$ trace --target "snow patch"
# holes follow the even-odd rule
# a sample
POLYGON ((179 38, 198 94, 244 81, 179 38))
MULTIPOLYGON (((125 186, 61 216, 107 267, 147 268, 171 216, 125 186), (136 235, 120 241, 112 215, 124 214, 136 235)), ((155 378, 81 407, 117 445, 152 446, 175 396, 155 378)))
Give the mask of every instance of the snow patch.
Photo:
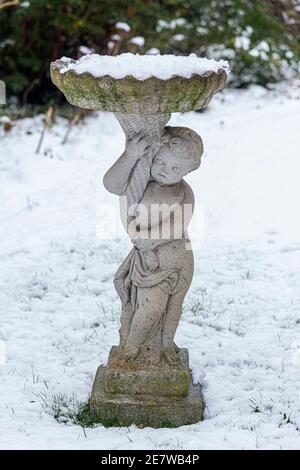
POLYGON ((271 91, 256 86, 245 90, 228 90, 216 95, 205 113, 175 113, 169 124, 190 127, 203 137, 205 151, 201 168, 186 177, 195 194, 196 205, 193 220, 203 209, 203 220, 198 227, 198 233, 190 231, 195 252, 195 276, 184 305, 183 314, 176 337, 177 345, 189 348, 193 379, 201 382, 205 405, 204 420, 198 424, 172 429, 107 428, 100 426, 83 430, 70 422, 57 422, 49 411, 58 401, 87 401, 97 367, 106 361, 111 345, 117 344, 120 313, 120 303, 113 286, 113 274, 131 248, 128 237, 101 240, 96 237, 96 222, 110 226, 120 223, 117 198, 106 191, 101 182, 102 176, 123 151, 125 138, 117 121, 110 113, 95 113, 78 124, 65 145, 60 145, 69 123, 59 117, 46 134, 41 154, 36 155, 35 150, 43 124, 43 116, 18 120, 9 134, 0 126, 0 346, 0 449, 165 449, 299 449, 300 409, 300 330, 299 101, 299 80, 274 86, 271 91), (111 209, 105 219, 99 209, 106 203, 111 209), (203 234, 202 245, 196 250, 198 234, 203 234))
POLYGON ((115 26, 116 29, 125 31, 126 32, 130 32, 131 30, 131 28, 127 23, 119 21, 119 22, 116 23, 115 26))
POLYGON ((145 43, 145 41, 144 37, 140 36, 135 36, 137 37, 133 37, 129 42, 131 44, 138 45, 136 46, 143 47, 145 43))
POLYGON ((100 77, 108 75, 116 79, 121 79, 127 76, 132 76, 139 80, 144 80, 153 76, 163 80, 169 79, 175 76, 189 78, 194 75, 198 75, 202 76, 213 72, 217 73, 223 70, 229 73, 229 66, 228 62, 223 60, 217 61, 212 59, 200 58, 193 54, 188 56, 162 55, 142 55, 129 53, 125 53, 117 56, 111 56, 94 54, 83 56, 77 61, 64 57, 61 59, 66 65, 60 69, 60 73, 63 74, 71 70, 78 74, 89 73, 95 77, 100 77))

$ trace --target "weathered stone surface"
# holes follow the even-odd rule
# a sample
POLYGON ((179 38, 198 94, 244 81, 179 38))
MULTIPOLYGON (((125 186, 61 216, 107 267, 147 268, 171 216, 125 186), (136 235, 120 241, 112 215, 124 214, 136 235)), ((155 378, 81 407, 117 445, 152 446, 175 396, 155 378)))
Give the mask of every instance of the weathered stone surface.
POLYGON ((66 66, 62 59, 51 63, 50 71, 53 83, 61 90, 72 105, 87 109, 127 113, 150 114, 180 112, 190 111, 206 107, 215 93, 224 87, 227 79, 227 73, 223 70, 218 73, 212 72, 204 76, 194 75, 190 78, 176 76, 167 80, 162 80, 154 77, 144 80, 139 80, 130 76, 120 79, 115 79, 107 75, 102 77, 95 77, 88 73, 78 75, 71 70, 61 74, 60 69, 66 66))
POLYGON ((114 283, 120 298, 122 307, 120 334, 120 344, 122 368, 126 368, 126 364, 139 361, 144 367, 161 366, 165 362, 175 366, 179 363, 178 352, 174 339, 182 311, 182 305, 192 279, 194 262, 188 234, 188 226, 191 220, 194 206, 194 198, 192 190, 182 177, 199 167, 203 150, 202 140, 195 132, 188 128, 166 126, 169 114, 145 115, 137 115, 126 113, 115 113, 127 137, 125 151, 104 176, 104 186, 111 192, 121 196, 121 217, 125 228, 133 244, 133 248, 116 272, 114 283), (125 198, 126 203, 124 209, 122 203, 125 198))
POLYGON ((121 301, 120 347, 112 349, 107 368, 99 367, 94 384, 90 404, 91 410, 104 425, 128 426, 133 423, 138 425, 158 427, 184 425, 199 422, 202 414, 202 399, 199 385, 193 385, 190 379, 187 353, 179 349, 173 340, 181 317, 183 302, 193 277, 194 260, 187 229, 194 209, 194 197, 192 189, 184 180, 185 175, 199 167, 203 150, 202 140, 193 130, 182 127, 166 126, 172 112, 183 112, 203 108, 208 104, 214 94, 225 86, 227 76, 225 71, 187 78, 176 76, 165 81, 154 77, 140 81, 130 76, 120 79, 105 76, 97 78, 88 73, 78 75, 71 70, 61 75, 60 69, 65 66, 64 60, 51 63, 51 78, 71 104, 84 108, 114 112, 126 135, 126 143, 124 152, 104 176, 104 186, 111 192, 121 197, 121 212, 122 222, 133 244, 132 249, 117 271, 113 282, 121 301), (127 201, 122 209, 123 198, 127 201))
POLYGON ((178 354, 179 362, 178 366, 170 366, 165 362, 164 367, 143 367, 138 363, 134 361, 126 364, 123 363, 119 364, 119 356, 122 356, 122 350, 119 354, 119 347, 112 347, 108 361, 108 365, 103 371, 103 384, 105 392, 112 394, 142 395, 181 396, 187 396, 189 391, 190 378, 187 349, 181 349, 178 354))
POLYGON ((202 419, 202 413, 203 407, 200 386, 190 382, 188 395, 184 397, 169 397, 161 396, 158 390, 154 396, 148 395, 135 395, 108 393, 105 390, 105 368, 100 366, 97 372, 90 401, 90 408, 97 421, 106 426, 128 426, 132 424, 145 427, 148 426, 157 428, 160 427, 175 427, 192 424, 198 422, 202 419))

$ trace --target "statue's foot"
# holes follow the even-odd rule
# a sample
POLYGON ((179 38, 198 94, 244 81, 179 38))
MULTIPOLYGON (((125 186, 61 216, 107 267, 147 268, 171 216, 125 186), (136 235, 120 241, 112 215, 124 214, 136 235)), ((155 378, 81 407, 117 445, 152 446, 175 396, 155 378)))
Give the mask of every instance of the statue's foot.
POLYGON ((139 353, 139 347, 130 346, 125 346, 122 351, 122 356, 124 361, 129 362, 134 361, 137 357, 139 353))
POLYGON ((163 353, 164 356, 168 364, 175 366, 176 364, 176 366, 180 364, 180 361, 178 355, 174 346, 172 346, 164 348, 163 353))

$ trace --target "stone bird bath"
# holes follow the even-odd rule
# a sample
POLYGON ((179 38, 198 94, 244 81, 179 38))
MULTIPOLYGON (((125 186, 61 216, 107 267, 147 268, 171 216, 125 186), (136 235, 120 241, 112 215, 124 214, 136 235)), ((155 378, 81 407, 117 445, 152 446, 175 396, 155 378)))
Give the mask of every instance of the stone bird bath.
POLYGON ((70 103, 80 108, 114 112, 126 135, 126 145, 123 153, 104 177, 105 188, 120 197, 122 222, 134 246, 115 274, 114 284, 121 301, 120 342, 110 350, 107 366, 100 366, 96 375, 90 401, 90 408, 98 421, 106 425, 127 426, 131 424, 158 427, 173 427, 194 423, 201 420, 203 406, 200 385, 193 383, 189 367, 188 351, 177 346, 174 340, 181 314, 183 302, 193 276, 193 255, 187 229, 192 215, 194 204, 193 191, 182 177, 200 166, 203 147, 201 137, 189 128, 167 126, 171 113, 192 111, 206 107, 215 93, 226 85, 228 64, 195 57, 122 55, 115 57, 91 55, 76 61, 64 58, 51 63, 51 77, 53 82, 64 94, 70 103))

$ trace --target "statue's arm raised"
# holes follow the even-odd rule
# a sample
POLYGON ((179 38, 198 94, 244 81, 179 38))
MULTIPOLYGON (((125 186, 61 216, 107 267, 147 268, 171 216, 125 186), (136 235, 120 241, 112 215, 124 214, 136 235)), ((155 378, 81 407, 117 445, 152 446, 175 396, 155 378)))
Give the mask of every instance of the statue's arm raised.
POLYGON ((106 173, 103 179, 103 183, 105 187, 108 191, 117 195, 121 195, 125 194, 126 189, 128 182, 130 174, 136 162, 136 161, 132 156, 128 156, 126 150, 106 173))
POLYGON ((150 146, 150 142, 142 136, 137 135, 132 139, 127 141, 125 151, 108 171, 104 176, 103 181, 105 187, 108 191, 117 195, 124 195, 133 169, 137 162, 148 150, 150 146))

